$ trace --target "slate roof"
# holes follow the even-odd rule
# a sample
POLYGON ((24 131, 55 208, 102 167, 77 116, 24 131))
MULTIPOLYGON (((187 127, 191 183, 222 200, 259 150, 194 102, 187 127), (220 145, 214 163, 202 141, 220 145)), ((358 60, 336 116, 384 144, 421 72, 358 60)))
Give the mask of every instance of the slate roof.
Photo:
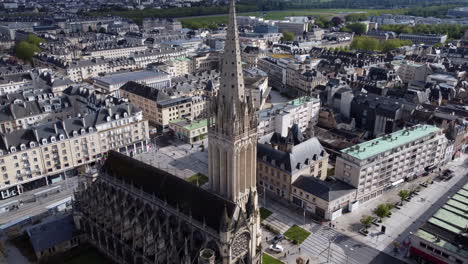
POLYGON ((297 145, 293 146, 291 152, 287 152, 281 151, 272 147, 271 145, 258 143, 257 146, 257 159, 272 164, 274 159, 275 163, 275 167, 285 170, 288 172, 293 173, 297 171, 303 167, 307 162, 311 162, 322 159, 327 153, 319 142, 317 138, 313 137, 297 145), (281 164, 284 164, 284 168, 285 169, 281 168, 281 164))
POLYGON ((123 85, 120 89, 137 95, 156 102, 167 99, 169 99, 169 96, 165 94, 165 93, 155 88, 151 87, 131 81, 123 85))
POLYGON ((64 242, 70 240, 74 237, 77 232, 77 230, 74 224, 73 218, 71 214, 61 217, 52 219, 43 223, 38 224, 33 226, 26 229, 26 231, 30 239, 32 245, 35 251, 37 252, 45 250, 64 242))
POLYGON ((223 214, 226 207, 228 217, 232 218, 235 210, 236 204, 217 195, 207 191, 167 172, 127 156, 114 151, 110 151, 107 159, 102 169, 110 176, 120 179, 129 184, 131 184, 149 194, 154 195, 159 199, 167 202, 167 204, 174 208, 178 208, 184 214, 192 216, 194 220, 203 223, 217 231, 221 230, 223 214))
POLYGON ((321 199, 329 202, 337 199, 352 192, 356 191, 356 188, 348 184, 338 180, 330 181, 323 181, 314 177, 301 175, 292 185, 297 188, 301 189, 321 199))

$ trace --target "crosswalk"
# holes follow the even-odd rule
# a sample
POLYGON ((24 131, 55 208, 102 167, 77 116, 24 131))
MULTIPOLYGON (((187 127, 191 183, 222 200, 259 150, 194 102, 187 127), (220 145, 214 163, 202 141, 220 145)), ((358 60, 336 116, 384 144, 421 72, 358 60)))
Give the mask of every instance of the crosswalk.
MULTIPOLYGON (((360 264, 363 262, 357 260, 352 257, 355 249, 352 242, 347 245, 346 241, 348 238, 334 229, 320 225, 320 224, 307 222, 309 223, 301 226, 311 232, 311 234, 300 246, 301 250, 317 257, 318 263, 349 264, 360 264), (335 241, 342 241, 338 244, 333 242, 335 241)), ((298 214, 291 214, 279 213, 284 211, 284 206, 270 202, 266 207, 274 213, 262 222, 269 225, 282 233, 286 232, 292 225, 305 222, 298 214)), ((375 254, 372 252, 362 252, 365 253, 369 253, 368 257, 370 262, 375 254)), ((363 250, 366 251, 366 248, 360 248, 359 251, 363 250)))

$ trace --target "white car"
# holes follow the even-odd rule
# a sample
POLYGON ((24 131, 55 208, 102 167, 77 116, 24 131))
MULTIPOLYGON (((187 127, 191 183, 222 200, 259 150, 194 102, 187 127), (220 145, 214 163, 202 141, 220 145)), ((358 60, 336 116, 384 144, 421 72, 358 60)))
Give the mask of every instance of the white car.
POLYGON ((273 244, 269 246, 269 249, 274 252, 278 253, 282 253, 283 251, 283 247, 279 244, 273 244))

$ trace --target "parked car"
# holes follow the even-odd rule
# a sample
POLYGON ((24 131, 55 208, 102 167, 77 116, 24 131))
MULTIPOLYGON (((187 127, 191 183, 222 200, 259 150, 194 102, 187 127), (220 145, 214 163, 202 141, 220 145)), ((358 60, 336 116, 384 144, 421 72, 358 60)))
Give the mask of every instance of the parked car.
POLYGON ((277 235, 272 239, 271 243, 274 244, 275 244, 282 241, 284 239, 284 235, 283 234, 279 234, 277 235))
POLYGON ((273 244, 269 246, 269 249, 274 252, 278 253, 282 253, 284 249, 283 248, 280 244, 273 244))

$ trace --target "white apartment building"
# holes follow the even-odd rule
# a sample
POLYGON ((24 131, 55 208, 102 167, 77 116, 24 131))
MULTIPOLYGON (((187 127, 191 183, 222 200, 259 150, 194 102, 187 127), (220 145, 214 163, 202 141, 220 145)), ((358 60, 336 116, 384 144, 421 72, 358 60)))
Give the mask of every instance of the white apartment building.
POLYGON ((0 76, 0 95, 3 95, 13 93, 27 89, 32 89, 34 86, 34 82, 33 82, 31 73, 22 73, 7 75, 0 76))
POLYGON ((287 134, 289 128, 293 126, 293 124, 298 124, 301 131, 306 134, 308 133, 310 128, 317 123, 320 109, 320 99, 304 96, 288 102, 284 104, 277 104, 272 108, 263 110, 258 112, 258 122, 259 120, 258 133, 259 137, 274 132, 280 133, 284 138, 287 134))
POLYGON ((185 58, 178 58, 172 59, 166 62, 162 65, 158 67, 161 70, 167 73, 172 77, 177 77, 182 75, 189 74, 193 72, 193 63, 191 59, 187 58, 183 57, 185 58))
POLYGON ((187 50, 183 48, 179 47, 167 46, 161 46, 160 48, 147 50, 140 52, 135 53, 130 56, 135 62, 139 68, 146 68, 149 64, 156 63, 162 63, 174 59, 181 58, 185 58, 188 54, 187 50))
POLYGON ((76 82, 80 82, 87 79, 100 76, 100 74, 116 72, 122 70, 133 70, 137 68, 135 61, 131 59, 119 60, 90 59, 92 60, 82 60, 70 63, 65 68, 65 73, 72 81, 76 82))
POLYGON ((128 46, 126 47, 115 47, 111 48, 95 49, 88 51, 87 51, 82 54, 82 58, 86 60, 86 59, 99 58, 110 59, 117 58, 128 57, 133 54, 138 52, 142 52, 148 49, 147 46, 128 46))
POLYGON ((59 181, 64 178, 64 173, 79 167, 99 161, 110 150, 115 150, 129 155, 146 151, 149 137, 148 121, 143 119, 142 111, 131 104, 126 103, 119 105, 100 109, 99 112, 44 124, 31 128, 16 131, 11 133, 1 134, 2 139, 0 143, 0 198, 4 199, 22 192, 59 181))
POLYGON ((424 172, 442 164, 444 160, 445 149, 448 141, 442 130, 434 126, 428 125, 418 125, 413 127, 401 130, 351 147, 343 150, 341 156, 337 157, 335 169, 335 177, 349 184, 357 189, 355 201, 356 199, 361 203, 380 195, 391 188, 401 183, 406 179, 418 176, 424 172))
POLYGON ((417 63, 409 61, 395 61, 391 63, 397 67, 396 72, 399 77, 404 83, 408 83, 412 81, 414 81, 425 82, 428 75, 432 72, 429 66, 426 64, 417 63))

